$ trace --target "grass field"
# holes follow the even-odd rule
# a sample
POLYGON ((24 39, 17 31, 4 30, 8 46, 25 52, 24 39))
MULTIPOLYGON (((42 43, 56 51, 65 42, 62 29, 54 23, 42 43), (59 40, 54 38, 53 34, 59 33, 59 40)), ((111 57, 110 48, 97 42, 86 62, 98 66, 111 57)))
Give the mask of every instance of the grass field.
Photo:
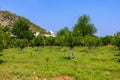
POLYGON ((65 47, 62 51, 60 47, 41 47, 39 52, 38 50, 37 52, 37 48, 26 48, 24 49, 24 53, 21 53, 19 49, 15 48, 7 49, 5 49, 0 57, 0 80, 120 80, 120 64, 117 60, 117 58, 120 58, 119 54, 118 56, 119 51, 117 51, 114 47, 110 46, 107 46, 103 47, 99 47, 95 49, 92 50, 88 50, 87 47, 76 47, 74 48, 75 58, 72 60, 69 59, 69 54, 70 52, 68 47, 65 47))

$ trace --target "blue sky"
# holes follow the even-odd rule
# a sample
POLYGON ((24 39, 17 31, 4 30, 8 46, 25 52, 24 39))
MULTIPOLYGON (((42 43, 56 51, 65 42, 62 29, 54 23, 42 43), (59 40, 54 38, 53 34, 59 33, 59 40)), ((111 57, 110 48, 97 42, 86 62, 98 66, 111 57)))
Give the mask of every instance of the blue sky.
POLYGON ((27 18, 36 24, 46 29, 47 30, 52 30, 55 32, 62 28, 66 26, 72 29, 72 27, 76 24, 78 19, 81 15, 86 14, 90 16, 92 24, 93 22, 97 29, 97 31, 96 35, 100 36, 111 35, 112 35, 118 31, 120 31, 120 0, 1 0, 0 3, 0 10, 6 10, 16 14, 19 15, 23 16, 27 18))

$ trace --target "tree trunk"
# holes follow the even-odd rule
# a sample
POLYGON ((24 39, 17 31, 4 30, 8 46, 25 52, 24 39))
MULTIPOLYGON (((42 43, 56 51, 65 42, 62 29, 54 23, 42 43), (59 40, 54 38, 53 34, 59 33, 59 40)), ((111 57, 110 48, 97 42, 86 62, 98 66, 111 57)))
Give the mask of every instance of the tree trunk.
POLYGON ((24 48, 20 48, 20 53, 23 54, 24 53, 24 49, 23 51, 24 48))
POLYGON ((70 59, 73 59, 74 57, 74 47, 70 47, 70 59))
POLYGON ((40 51, 40 46, 38 46, 38 50, 36 51, 40 51))
POLYGON ((53 46, 49 45, 50 49, 49 51, 50 51, 51 54, 52 47, 53 46))

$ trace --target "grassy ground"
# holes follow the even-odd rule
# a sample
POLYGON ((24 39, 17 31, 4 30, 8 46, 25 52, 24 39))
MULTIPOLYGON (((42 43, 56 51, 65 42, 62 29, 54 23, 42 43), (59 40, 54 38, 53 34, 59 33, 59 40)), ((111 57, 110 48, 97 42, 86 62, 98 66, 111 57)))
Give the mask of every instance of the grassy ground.
POLYGON ((89 50, 85 47, 75 47, 74 50, 75 54, 75 58, 72 60, 69 59, 69 52, 70 54, 69 48, 65 47, 62 51, 60 47, 48 47, 40 48, 40 51, 35 51, 38 49, 36 48, 26 48, 24 49, 24 53, 21 53, 18 48, 7 49, 3 51, 3 56, 0 56, 0 59, 4 61, 0 61, 0 80, 63 80, 59 78, 63 78, 65 80, 73 80, 120 80, 120 63, 116 61, 118 56, 120 59, 120 55, 116 56, 117 52, 114 47, 108 46, 104 46, 106 47, 100 47, 93 50, 89 50), (70 78, 65 78, 68 77, 70 78))

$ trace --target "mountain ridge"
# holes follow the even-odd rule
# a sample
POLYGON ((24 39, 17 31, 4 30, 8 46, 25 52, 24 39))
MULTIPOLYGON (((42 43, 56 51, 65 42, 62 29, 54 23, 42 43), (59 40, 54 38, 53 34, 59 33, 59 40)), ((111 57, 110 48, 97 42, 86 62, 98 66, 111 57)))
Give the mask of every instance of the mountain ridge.
POLYGON ((28 19, 24 17, 17 15, 8 11, 0 11, 0 25, 4 26, 8 26, 11 30, 12 29, 15 22, 16 21, 20 18, 22 18, 27 19, 30 23, 30 31, 31 29, 33 33, 34 31, 34 33, 38 31, 41 33, 46 33, 46 30, 43 28, 35 24, 28 19))

